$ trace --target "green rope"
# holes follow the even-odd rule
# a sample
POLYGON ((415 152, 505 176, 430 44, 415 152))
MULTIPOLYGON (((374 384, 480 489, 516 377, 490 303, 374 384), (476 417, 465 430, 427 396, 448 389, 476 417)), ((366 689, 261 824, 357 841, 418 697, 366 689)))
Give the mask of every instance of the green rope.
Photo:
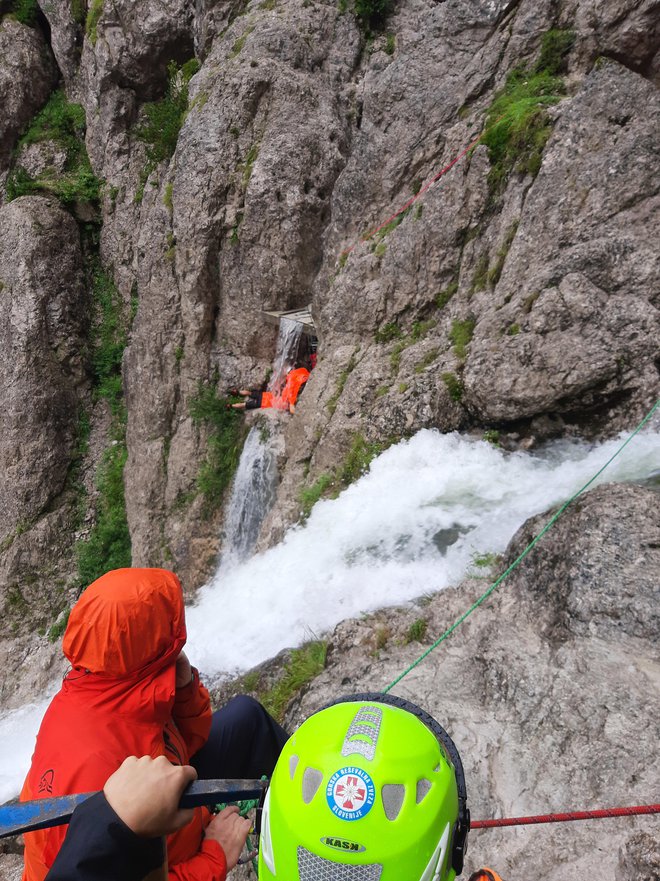
MULTIPOLYGON (((246 817, 249 812, 256 809, 259 805, 260 799, 245 799, 235 803, 239 808, 239 816, 246 817)), ((246 840, 246 845, 248 852, 258 849, 258 838, 253 845, 252 833, 249 833, 246 840)), ((255 873, 258 878, 258 860, 255 856, 251 861, 255 873)), ((267 775, 262 775, 261 781, 268 781, 267 775)))
POLYGON ((560 517, 573 501, 581 495, 603 472, 619 455, 630 442, 646 424, 660 405, 660 398, 653 407, 626 440, 592 478, 564 503, 554 515, 517 558, 513 562, 473 605, 452 625, 416 660, 382 691, 386 694, 416 667, 434 650, 456 630, 464 620, 476 610, 496 589, 505 579, 523 560, 560 517))

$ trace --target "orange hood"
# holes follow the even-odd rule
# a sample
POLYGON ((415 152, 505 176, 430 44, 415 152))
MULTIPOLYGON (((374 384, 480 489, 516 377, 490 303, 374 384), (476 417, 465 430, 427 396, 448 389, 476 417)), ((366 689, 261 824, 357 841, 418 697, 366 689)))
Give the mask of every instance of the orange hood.
POLYGON ((185 613, 181 586, 178 577, 167 570, 152 568, 126 568, 108 572, 89 586, 72 609, 63 640, 63 652, 73 667, 113 678, 121 678, 145 669, 158 659, 162 664, 169 663, 177 657, 186 640, 185 613))

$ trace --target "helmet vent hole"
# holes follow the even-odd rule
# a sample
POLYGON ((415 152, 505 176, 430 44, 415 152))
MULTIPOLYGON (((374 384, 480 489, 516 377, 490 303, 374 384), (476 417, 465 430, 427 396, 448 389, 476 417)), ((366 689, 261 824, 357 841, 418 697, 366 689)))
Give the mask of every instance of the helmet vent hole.
POLYGON ((323 779, 323 775, 321 771, 308 767, 304 771, 302 783, 302 796, 305 804, 309 804, 314 797, 323 779))
POLYGON ((292 755, 289 760, 289 770, 290 778, 293 780, 297 766, 300 758, 296 755, 292 755))
POLYGON ((416 800, 417 804, 420 804, 426 796, 430 790, 432 786, 431 782, 427 779, 423 778, 423 779, 418 780, 416 790, 416 800))
POLYGON ((439 764, 434 768, 434 772, 439 773, 441 770, 441 764, 439 764))
POLYGON ((355 716, 346 734, 342 749, 342 756, 346 757, 355 754, 363 755, 369 761, 373 760, 379 735, 382 718, 382 711, 375 707, 361 707, 355 716))
POLYGON ((405 786, 401 784, 384 784, 381 791, 384 810, 388 820, 393 821, 398 817, 402 806, 405 794, 405 786))

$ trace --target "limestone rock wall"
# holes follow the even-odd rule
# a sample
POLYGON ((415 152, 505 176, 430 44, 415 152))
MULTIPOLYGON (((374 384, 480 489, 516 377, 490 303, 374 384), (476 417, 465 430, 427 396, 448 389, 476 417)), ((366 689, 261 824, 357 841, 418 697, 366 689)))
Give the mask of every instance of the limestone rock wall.
POLYGON ((293 419, 283 414, 285 444, 278 500, 262 530, 261 546, 276 541, 299 514, 299 490, 339 467, 356 437, 368 444, 387 444, 423 428, 498 430, 531 444, 552 434, 603 436, 631 426, 658 397, 658 163, 659 3, 651 0, 398 0, 381 28, 369 30, 335 0, 250 0, 41 2, 31 27, 16 21, 10 0, 0 1, 0 332, 7 356, 0 367, 3 542, 0 546, 0 591, 16 631, 49 627, 79 589, 75 547, 98 519, 98 466, 107 450, 126 441, 125 502, 135 565, 169 565, 192 593, 214 569, 222 527, 223 499, 209 512, 197 488, 212 429, 191 415, 201 388, 262 383, 272 361, 275 337, 261 313, 311 304, 319 338, 319 362, 293 419), (492 102, 514 70, 536 71, 549 31, 572 34, 555 66, 564 92, 547 110, 550 136, 532 165, 513 165, 494 189, 492 153, 478 139, 492 102), (19 139, 56 87, 85 110, 84 146, 101 193, 56 204, 52 186, 11 201, 16 170, 47 176, 69 174, 70 158, 39 140, 21 149, 19 139), (116 439, 116 412, 93 392, 92 291, 101 271, 117 286, 117 322, 125 334, 122 383, 126 433, 116 439), (154 103, 188 91, 167 146, 157 152, 144 133, 154 103), (401 220, 364 239, 473 143, 473 148, 430 188, 401 220), (81 402, 91 422, 89 448, 81 453, 76 428, 81 402), (75 471, 87 493, 72 486, 75 471))
POLYGON ((381 29, 366 37, 354 15, 330 2, 199 4, 142 2, 97 4, 84 15, 74 3, 47 3, 32 29, 4 17, 0 37, 7 41, 0 82, 20 82, 2 109, 4 162, 9 165, 16 140, 59 77, 70 99, 83 104, 87 117, 86 146, 94 172, 102 181, 100 256, 134 314, 124 364, 124 392, 128 408, 126 500, 135 563, 169 564, 181 572, 190 589, 204 580, 217 547, 222 507, 208 519, 196 494, 196 478, 207 451, 208 430, 191 420, 191 403, 204 382, 224 386, 264 381, 275 341, 261 311, 312 305, 320 341, 319 364, 295 418, 287 426, 287 450, 278 503, 264 528, 262 543, 272 542, 297 517, 299 488, 338 466, 356 436, 387 443, 429 425, 445 430, 474 426, 525 432, 549 415, 557 432, 610 432, 628 425, 648 407, 658 390, 658 266, 654 227, 658 214, 657 3, 511 2, 399 2, 381 29), (493 96, 516 66, 533 71, 549 29, 573 30, 575 39, 561 65, 567 95, 550 109, 553 129, 536 176, 514 169, 494 197, 488 148, 480 144, 425 193, 408 214, 367 241, 361 240, 475 140, 493 96), (140 134, 147 104, 168 95, 168 70, 196 56, 199 68, 188 84, 188 107, 171 155, 153 156, 140 134), (22 71, 31 70, 30 100, 18 101, 22 71), (456 344, 456 327, 468 330, 463 344, 456 344))
POLYGON ((79 232, 76 221, 54 200, 36 196, 20 198, 0 208, 0 348, 0 387, 3 393, 0 420, 0 548, 0 573, 3 607, 2 630, 5 637, 51 623, 61 608, 61 593, 71 562, 68 551, 73 539, 75 505, 71 483, 71 469, 77 437, 79 406, 84 384, 85 315, 89 304, 83 277, 79 232))

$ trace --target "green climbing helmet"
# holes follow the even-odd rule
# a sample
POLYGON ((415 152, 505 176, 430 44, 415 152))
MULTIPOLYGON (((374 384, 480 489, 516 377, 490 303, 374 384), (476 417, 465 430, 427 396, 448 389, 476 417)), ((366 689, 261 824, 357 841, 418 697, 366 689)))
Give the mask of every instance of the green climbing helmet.
POLYGON ((460 757, 450 737, 432 717, 410 702, 378 692, 345 697, 310 716, 287 742, 277 762, 263 808, 259 862, 259 881, 453 881, 462 871, 469 827, 465 782, 460 757))

